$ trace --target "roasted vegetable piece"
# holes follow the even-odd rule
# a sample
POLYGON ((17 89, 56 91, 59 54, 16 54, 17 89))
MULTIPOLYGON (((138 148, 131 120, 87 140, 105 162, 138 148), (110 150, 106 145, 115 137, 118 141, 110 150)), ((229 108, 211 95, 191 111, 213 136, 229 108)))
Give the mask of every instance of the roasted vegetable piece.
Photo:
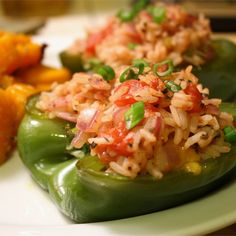
POLYGON ((16 122, 16 130, 20 122, 24 115, 25 109, 25 105, 28 97, 36 92, 35 88, 30 85, 24 84, 17 83, 10 85, 6 90, 6 91, 9 97, 13 102, 15 106, 14 114, 16 122))
POLYGON ((10 151, 14 144, 14 139, 16 132, 16 119, 15 114, 16 106, 13 99, 12 98, 7 92, 1 89, 0 90, 0 140, 0 164, 4 162, 6 159, 8 152, 10 151))
POLYGON ((18 73, 17 76, 21 81, 35 86, 39 84, 47 84, 55 82, 62 83, 68 80, 71 76, 71 75, 67 69, 63 68, 54 68, 40 64, 37 65, 32 67, 18 73))
POLYGON ((61 83, 70 79, 71 75, 67 69, 63 68, 58 69, 40 64, 43 54, 44 45, 40 45, 36 43, 33 43, 30 37, 25 35, 6 32, 0 32, 0 87, 6 90, 1 92, 1 101, 0 105, 1 111, 1 120, 5 121, 1 123, 3 131, 1 131, 1 155, 0 162, 6 159, 8 151, 11 147, 19 124, 24 114, 26 100, 31 95, 40 91, 49 90, 53 82, 61 83), (9 111, 4 112, 7 108, 9 106, 9 111))
MULTIPOLYGON (((224 182, 232 174, 235 169, 236 163, 236 146, 233 144, 231 152, 223 155, 215 159, 209 159, 201 163, 202 171, 199 175, 194 175, 181 170, 167 174, 161 179, 157 180, 149 176, 140 176, 133 180, 116 174, 108 173, 104 173, 103 169, 104 165, 99 161, 97 157, 86 156, 78 160, 68 153, 67 146, 71 143, 70 128, 70 124, 58 119, 48 119, 47 115, 41 112, 35 108, 35 104, 38 98, 34 96, 29 102, 27 106, 27 112, 20 126, 18 134, 18 146, 21 158, 25 164, 30 170, 34 178, 44 189, 48 190, 53 200, 62 212, 70 218, 78 222, 90 222, 117 219, 144 214, 171 207, 189 201, 206 193, 224 182)), ((235 114, 236 109, 236 105, 224 104, 222 108, 235 114)))
POLYGON ((0 32, 0 56, 1 54, 0 61, 0 75, 5 74, 10 74, 19 69, 25 68, 29 66, 34 65, 40 62, 41 59, 43 54, 43 50, 44 46, 37 44, 32 42, 30 37, 27 36, 22 34, 17 34, 6 32, 0 32))
POLYGON ((71 78, 71 74, 67 69, 63 68, 54 68, 40 64, 38 64, 27 69, 19 72, 16 76, 17 77, 17 81, 28 84, 33 86, 37 89, 39 88, 40 91, 50 89, 51 84, 55 82, 59 83, 63 83, 71 78), (48 89, 43 89, 46 88, 48 89))

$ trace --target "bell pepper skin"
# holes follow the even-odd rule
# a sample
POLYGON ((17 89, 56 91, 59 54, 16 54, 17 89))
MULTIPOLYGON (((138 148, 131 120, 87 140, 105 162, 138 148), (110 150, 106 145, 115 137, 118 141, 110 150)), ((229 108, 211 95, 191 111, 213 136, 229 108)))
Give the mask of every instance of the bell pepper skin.
MULTIPOLYGON (((209 159, 201 163, 202 167, 202 172, 198 175, 194 175, 181 170, 166 174, 162 179, 157 180, 150 176, 142 176, 132 179, 115 174, 103 172, 104 166, 97 157, 87 156, 78 160, 70 155, 66 148, 71 139, 67 123, 56 119, 49 120, 45 114, 39 112, 34 106, 35 102, 38 99, 34 97, 28 104, 26 115, 20 126, 18 136, 18 148, 22 159, 36 181, 49 192, 50 196, 61 211, 71 219, 77 222, 92 222, 118 219, 140 215, 164 209, 178 205, 194 199, 203 195, 224 183, 232 175, 236 165, 236 146, 232 144, 232 149, 230 153, 225 154, 218 158, 214 159, 209 159)), ((236 105, 224 104, 224 109, 235 112, 236 110, 236 105)))
POLYGON ((217 39, 212 41, 212 45, 215 52, 214 58, 202 66, 197 68, 194 68, 193 72, 199 79, 203 86, 208 88, 211 92, 210 97, 216 97, 220 98, 224 101, 231 101, 231 102, 236 100, 236 76, 235 78, 236 72, 236 44, 228 40, 221 39, 217 39))
POLYGON ((66 130, 69 124, 61 120, 54 119, 54 120, 49 119, 43 114, 38 111, 34 106, 38 96, 34 96, 27 105, 26 110, 27 115, 23 118, 22 124, 19 128, 18 133, 19 133, 18 138, 19 140, 18 145, 22 158, 22 160, 25 164, 30 170, 34 179, 45 189, 47 189, 48 181, 48 177, 52 175, 58 163, 63 162, 71 158, 66 151, 66 146, 69 145, 70 141, 66 132, 66 130))
POLYGON ((60 60, 62 65, 68 69, 73 73, 78 72, 85 71, 84 67, 84 63, 82 57, 80 53, 73 54, 65 50, 66 51, 62 51, 59 55, 60 60))

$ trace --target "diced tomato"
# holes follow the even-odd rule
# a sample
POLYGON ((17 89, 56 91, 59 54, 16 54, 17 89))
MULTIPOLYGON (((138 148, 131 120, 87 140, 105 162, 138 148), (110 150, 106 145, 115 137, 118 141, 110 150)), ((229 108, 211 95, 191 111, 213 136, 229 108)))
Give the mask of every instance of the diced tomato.
POLYGON ((156 90, 161 91, 165 88, 164 82, 160 79, 158 78, 154 79, 150 82, 150 87, 156 90))
POLYGON ((159 115, 156 120, 156 124, 154 133, 157 135, 160 134, 162 123, 162 119, 159 115))
POLYGON ((127 91, 116 100, 115 103, 118 106, 124 106, 135 103, 136 101, 134 98, 135 93, 139 90, 147 86, 147 84, 141 81, 137 80, 129 80, 127 81, 126 81, 117 87, 114 92, 116 93, 117 92, 121 89, 125 87, 127 87, 127 91))
POLYGON ((188 26, 192 26, 193 24, 193 23, 197 21, 197 17, 191 14, 186 14, 185 19, 185 25, 188 26))
POLYGON ((112 33, 113 27, 113 22, 109 22, 109 24, 104 28, 99 31, 92 34, 88 37, 86 44, 86 51, 89 55, 90 54, 94 55, 96 51, 96 45, 100 44, 108 35, 112 33))
POLYGON ((132 23, 130 23, 129 26, 130 29, 129 34, 128 34, 131 40, 131 42, 139 44, 143 43, 143 40, 141 36, 137 31, 134 24, 132 23))
POLYGON ((132 143, 132 140, 125 140, 125 138, 129 131, 126 128, 125 123, 124 121, 119 123, 116 127, 110 129, 108 134, 102 133, 98 135, 100 136, 98 137, 109 136, 115 140, 111 143, 99 145, 96 147, 96 151, 99 155, 100 159, 105 163, 116 160, 117 156, 132 156, 132 151, 131 153, 128 149, 127 151, 128 143, 132 143), (115 155, 109 155, 109 151, 110 151, 115 155))
POLYGON ((126 105, 135 103, 136 101, 133 97, 132 95, 128 94, 126 95, 124 95, 120 97, 120 98, 115 101, 115 104, 118 106, 126 106, 126 105))
POLYGON ((202 95, 197 88, 195 84, 191 83, 189 83, 185 90, 183 91, 187 94, 191 96, 192 104, 193 102, 193 108, 189 111, 194 112, 200 112, 202 108, 201 106, 201 102, 203 98, 202 95))

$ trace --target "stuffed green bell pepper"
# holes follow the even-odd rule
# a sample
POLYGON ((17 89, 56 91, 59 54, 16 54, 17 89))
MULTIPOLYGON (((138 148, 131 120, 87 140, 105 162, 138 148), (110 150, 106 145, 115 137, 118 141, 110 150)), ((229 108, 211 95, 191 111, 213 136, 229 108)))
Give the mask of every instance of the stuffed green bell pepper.
POLYGON ((115 16, 108 20, 106 24, 101 28, 97 28, 84 39, 78 39, 68 48, 59 54, 62 64, 73 72, 88 71, 92 71, 96 72, 97 65, 104 63, 116 67, 122 65, 131 65, 133 60, 142 58, 151 63, 156 63, 166 59, 172 59, 175 66, 182 67, 186 65, 194 65, 194 73, 200 80, 202 84, 211 90, 211 97, 218 97, 226 101, 235 101, 236 85, 235 79, 236 69, 235 65, 236 59, 236 44, 226 39, 222 39, 212 40, 209 20, 201 16, 195 16, 187 12, 178 5, 159 4, 161 3, 152 4, 146 0, 140 0, 129 10, 122 10, 115 16))
POLYGON ((220 99, 210 99, 207 95, 209 91, 201 85, 191 71, 191 66, 177 73, 172 72, 172 65, 171 61, 165 61, 152 67, 144 62, 140 61, 135 65, 128 67, 118 76, 114 74, 110 67, 104 67, 101 74, 89 74, 81 73, 75 74, 71 80, 55 87, 52 91, 43 93, 39 96, 32 97, 27 104, 26 114, 20 126, 18 134, 18 148, 22 160, 30 171, 32 176, 41 187, 48 191, 51 197, 60 210, 71 219, 77 222, 91 222, 125 218, 153 212, 175 206, 197 198, 219 186, 231 177, 236 165, 236 132, 234 126, 236 111, 236 104, 221 104, 220 99))

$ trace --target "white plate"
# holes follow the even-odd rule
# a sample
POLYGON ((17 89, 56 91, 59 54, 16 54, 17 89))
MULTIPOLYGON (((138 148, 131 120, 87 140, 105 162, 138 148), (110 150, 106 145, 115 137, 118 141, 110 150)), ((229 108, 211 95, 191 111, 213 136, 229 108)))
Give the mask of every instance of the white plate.
MULTIPOLYGON (((225 227, 236 222, 236 203, 235 199, 236 193, 236 179, 219 190, 193 202, 177 207, 163 211, 138 217, 121 220, 86 224, 75 224, 63 216, 57 209, 50 199, 48 194, 39 188, 32 180, 29 173, 20 161, 16 151, 9 161, 0 167, 0 234, 4 236, 10 236, 14 235, 25 236, 37 236, 42 235, 47 236, 58 235, 56 236, 73 235, 100 235, 104 236, 109 235, 153 235, 172 236, 197 235, 209 233, 225 227)), ((46 60, 47 64, 59 66, 57 58, 57 53, 70 44, 72 39, 67 37, 61 38, 51 37, 47 39, 37 38, 40 42, 46 42, 51 46, 47 49, 46 60)))
POLYGON ((170 236, 199 235, 208 233, 222 228, 236 222, 236 203, 235 199, 236 193, 236 179, 219 190, 212 193, 205 197, 184 205, 170 209, 142 216, 121 220, 110 221, 98 223, 82 224, 75 224, 63 216, 57 209, 50 199, 48 194, 42 190, 31 178, 29 173, 22 163, 16 151, 11 159, 0 168, 0 229, 1 235, 8 236, 16 235, 23 236, 37 236, 42 235, 47 236, 58 235, 56 236, 69 235, 100 235, 104 236, 113 235, 166 235, 170 236))

